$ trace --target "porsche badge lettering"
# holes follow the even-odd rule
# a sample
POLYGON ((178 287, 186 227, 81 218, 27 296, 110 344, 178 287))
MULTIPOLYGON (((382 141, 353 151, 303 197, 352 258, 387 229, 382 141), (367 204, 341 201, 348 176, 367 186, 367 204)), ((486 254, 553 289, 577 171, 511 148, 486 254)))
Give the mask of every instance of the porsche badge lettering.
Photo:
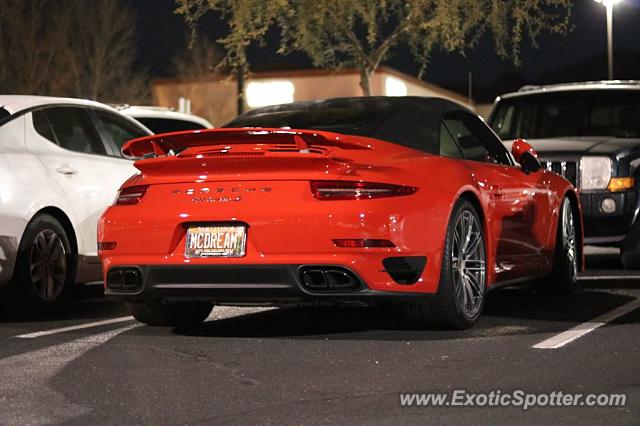
POLYGON ((172 191, 172 194, 177 195, 185 194, 192 197, 191 201, 195 203, 215 203, 238 202, 242 200, 241 193, 254 193, 259 192, 266 193, 271 192, 272 188, 268 187, 244 187, 246 188, 234 187, 229 189, 221 187, 213 188, 204 187, 199 189, 189 188, 185 190, 176 189, 172 191), (218 196, 210 195, 212 194, 217 194, 218 196))

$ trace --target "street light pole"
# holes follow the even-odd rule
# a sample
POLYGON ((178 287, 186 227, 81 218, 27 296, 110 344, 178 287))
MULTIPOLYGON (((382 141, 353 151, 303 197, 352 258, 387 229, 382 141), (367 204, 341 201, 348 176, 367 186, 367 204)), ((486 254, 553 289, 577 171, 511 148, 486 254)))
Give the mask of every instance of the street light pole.
POLYGON ((607 36, 608 58, 608 79, 613 81, 613 9, 615 4, 622 0, 594 0, 598 3, 602 4, 606 7, 607 21, 607 36))
POLYGON ((606 3, 607 19, 607 34, 608 56, 608 79, 613 81, 613 18, 613 2, 609 1, 611 2, 606 3))

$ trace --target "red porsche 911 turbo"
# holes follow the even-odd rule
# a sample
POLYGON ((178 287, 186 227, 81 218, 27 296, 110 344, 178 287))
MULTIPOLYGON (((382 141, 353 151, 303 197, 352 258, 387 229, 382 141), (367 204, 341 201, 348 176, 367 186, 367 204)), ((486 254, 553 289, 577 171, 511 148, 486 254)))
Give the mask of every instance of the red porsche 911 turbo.
POLYGON ((150 325, 189 325, 205 321, 215 304, 380 303, 401 303, 411 326, 469 327, 478 320, 488 289, 533 279, 548 290, 568 293, 575 285, 577 273, 582 267, 582 227, 578 196, 570 183, 557 174, 541 169, 534 150, 523 140, 515 141, 511 154, 477 115, 457 104, 438 98, 399 97, 368 97, 294 103, 253 110, 229 122, 225 128, 150 136, 129 141, 123 148, 124 155, 142 158, 134 164, 141 171, 123 185, 115 202, 102 216, 98 230, 99 252, 103 265, 106 294, 124 300, 135 319, 150 325))

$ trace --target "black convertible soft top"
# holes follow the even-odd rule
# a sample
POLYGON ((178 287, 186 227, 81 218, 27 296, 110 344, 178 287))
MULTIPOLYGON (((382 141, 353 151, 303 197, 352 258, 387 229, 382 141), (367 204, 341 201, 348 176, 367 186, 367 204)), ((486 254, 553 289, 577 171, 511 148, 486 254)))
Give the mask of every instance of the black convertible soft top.
POLYGON ((310 129, 375 138, 437 155, 440 149, 440 128, 443 115, 453 111, 471 111, 456 103, 437 97, 354 97, 292 103, 261 108, 250 111, 221 126, 230 128, 247 127, 310 129))

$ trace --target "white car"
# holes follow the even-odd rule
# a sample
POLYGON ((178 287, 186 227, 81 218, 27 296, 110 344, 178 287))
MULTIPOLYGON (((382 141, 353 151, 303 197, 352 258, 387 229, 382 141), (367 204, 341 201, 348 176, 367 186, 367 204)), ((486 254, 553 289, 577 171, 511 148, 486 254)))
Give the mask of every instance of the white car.
POLYGON ((213 128, 212 124, 204 118, 193 114, 180 112, 174 110, 170 108, 151 106, 143 106, 113 105, 120 112, 135 119, 140 122, 156 134, 163 133, 187 130, 197 130, 209 128, 213 128))
POLYGON ((72 284, 101 280, 101 267, 97 255, 96 231, 98 218, 114 199, 121 184, 136 172, 132 162, 122 157, 120 147, 126 140, 151 134, 149 130, 139 123, 108 106, 87 100, 29 96, 0 96, 0 287, 10 284, 29 303, 44 306, 58 303, 72 284))

